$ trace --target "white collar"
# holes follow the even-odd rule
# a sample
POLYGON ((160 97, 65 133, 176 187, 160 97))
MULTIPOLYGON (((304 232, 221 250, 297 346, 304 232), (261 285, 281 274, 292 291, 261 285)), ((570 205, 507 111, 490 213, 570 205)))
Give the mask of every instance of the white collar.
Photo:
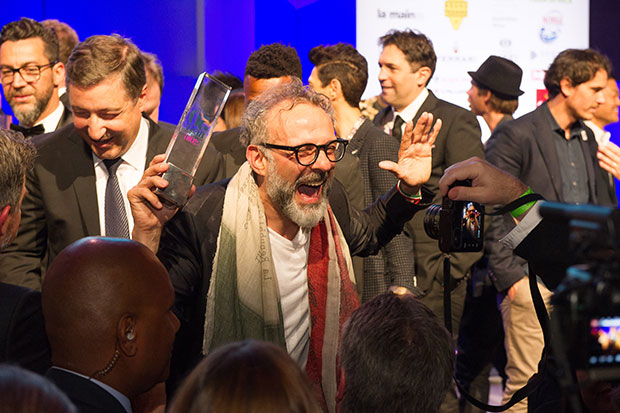
MULTIPOLYGON (((145 166, 145 161, 147 154, 149 130, 149 122, 142 116, 139 130, 135 140, 126 153, 122 155, 123 164, 127 164, 137 170, 142 170, 145 166)), ((96 156, 94 152, 92 154, 95 167, 97 167, 103 160, 96 156)))
POLYGON ((55 366, 52 366, 52 368, 72 374, 80 377, 92 382, 102 388, 114 397, 122 405, 126 412, 132 413, 131 403, 128 397, 123 394, 117 390, 106 384, 100 381, 82 374, 76 372, 71 370, 55 366))
POLYGON ((398 115, 407 123, 413 120, 422 105, 429 95, 429 90, 425 87, 415 99, 407 106, 400 112, 396 111, 392 107, 393 115, 393 120, 398 115))
POLYGON ((33 125, 34 126, 42 124, 46 133, 55 131, 62 117, 65 108, 63 103, 59 101, 59 104, 55 110, 42 120, 33 125))
POLYGON ((601 128, 592 121, 591 120, 587 120, 583 122, 593 131, 597 144, 600 146, 610 141, 611 133, 601 128))

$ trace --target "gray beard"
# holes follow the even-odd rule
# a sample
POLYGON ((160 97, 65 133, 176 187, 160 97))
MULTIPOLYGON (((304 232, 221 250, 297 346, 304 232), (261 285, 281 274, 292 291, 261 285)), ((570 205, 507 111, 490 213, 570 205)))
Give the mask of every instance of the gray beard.
POLYGON ((34 105, 31 110, 21 110, 18 108, 12 108, 15 117, 19 120, 19 125, 27 127, 32 127, 39 118, 44 111, 48 104, 54 90, 53 86, 46 95, 42 97, 35 100, 34 105))
POLYGON ((275 205, 279 208, 286 217, 303 229, 308 230, 314 228, 323 218, 328 206, 328 192, 332 182, 326 177, 326 173, 315 172, 298 178, 294 184, 289 183, 278 174, 275 162, 270 160, 268 170, 269 175, 266 184, 266 190, 267 194, 275 205), (324 185, 320 201, 314 204, 298 205, 294 200, 295 189, 299 183, 316 183, 327 180, 324 185))

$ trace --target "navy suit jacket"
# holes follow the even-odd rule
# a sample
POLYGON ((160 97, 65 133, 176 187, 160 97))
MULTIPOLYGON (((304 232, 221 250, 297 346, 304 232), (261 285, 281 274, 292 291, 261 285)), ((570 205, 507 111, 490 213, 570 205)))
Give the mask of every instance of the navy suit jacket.
POLYGON ((0 282, 0 363, 12 363, 40 374, 44 373, 50 366, 50 350, 46 334, 41 305, 41 296, 39 292, 22 287, 0 282))

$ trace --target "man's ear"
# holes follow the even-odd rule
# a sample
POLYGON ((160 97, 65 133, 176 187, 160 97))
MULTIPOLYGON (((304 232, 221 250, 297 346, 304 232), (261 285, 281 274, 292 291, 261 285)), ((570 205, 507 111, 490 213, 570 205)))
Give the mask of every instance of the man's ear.
POLYGON ((122 316, 117 325, 117 329, 116 333, 117 337, 117 341, 119 344, 119 350, 124 356, 133 357, 137 352, 137 337, 138 333, 136 327, 136 318, 134 314, 127 313, 122 316))
POLYGON ((488 104, 491 98, 491 92, 490 90, 486 90, 486 92, 482 95, 485 104, 488 104))
POLYGON ((574 91, 574 87, 571 80, 567 77, 564 77, 560 82, 560 86, 561 92, 565 97, 571 97, 574 91))
POLYGON ((1 210, 0 211, 0 237, 3 237, 7 232, 8 222, 8 218, 10 215, 11 211, 11 207, 12 206, 8 205, 1 210), (6 223, 7 225, 4 224, 6 223))
POLYGON ((59 86, 62 81, 65 77, 66 72, 65 69, 65 65, 61 62, 57 62, 52 68, 52 77, 54 86, 59 86))
POLYGON ((331 101, 333 101, 340 97, 344 98, 342 88, 341 82, 337 79, 333 78, 330 82, 328 86, 330 96, 328 96, 331 101))
POLYGON ((137 104, 141 112, 142 112, 144 108, 144 104, 146 99, 147 89, 148 88, 146 83, 145 83, 139 95, 137 104))
POLYGON ((267 174, 269 161, 265 155, 260 148, 256 145, 249 144, 246 150, 246 157, 253 171, 258 175, 263 177, 267 174))
POLYGON ((432 75, 432 71, 429 67, 425 66, 421 66, 417 71, 417 81, 419 86, 425 86, 428 82, 430 78, 432 75))

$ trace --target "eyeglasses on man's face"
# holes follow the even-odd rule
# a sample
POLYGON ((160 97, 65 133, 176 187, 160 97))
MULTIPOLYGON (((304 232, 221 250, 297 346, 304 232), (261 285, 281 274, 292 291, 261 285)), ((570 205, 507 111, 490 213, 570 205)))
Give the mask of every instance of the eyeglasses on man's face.
POLYGON ((41 75, 42 70, 48 67, 51 67, 57 63, 57 61, 54 61, 44 65, 38 65, 31 63, 25 65, 19 68, 14 68, 7 66, 0 66, 0 81, 5 84, 8 84, 13 82, 15 75, 15 73, 19 73, 24 81, 28 83, 32 83, 38 81, 41 75))
POLYGON ((323 150, 328 160, 332 162, 338 162, 344 157, 346 146, 349 141, 339 138, 322 145, 308 144, 304 144, 296 146, 286 146, 267 143, 262 143, 260 145, 270 149, 275 149, 294 152, 297 162, 303 166, 311 166, 318 158, 320 150, 323 150))

